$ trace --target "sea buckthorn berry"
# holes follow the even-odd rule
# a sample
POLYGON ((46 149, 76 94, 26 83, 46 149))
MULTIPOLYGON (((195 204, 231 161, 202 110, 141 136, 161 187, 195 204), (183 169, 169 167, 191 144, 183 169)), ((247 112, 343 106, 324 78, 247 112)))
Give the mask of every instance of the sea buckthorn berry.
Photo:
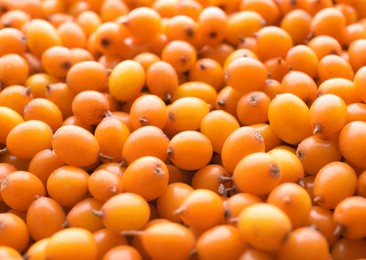
POLYGON ((312 206, 309 216, 308 220, 308 224, 315 227, 327 240, 328 244, 332 247, 339 239, 340 235, 336 230, 337 226, 333 219, 333 212, 320 206, 312 206))
POLYGON ((299 185, 294 183, 284 183, 279 185, 270 192, 267 199, 267 203, 276 206, 285 212, 288 216, 291 221, 293 228, 295 228, 306 225, 311 210, 312 202, 310 197, 306 190, 299 185))
POLYGON ((342 162, 331 162, 322 167, 316 175, 314 182, 314 202, 323 207, 329 209, 333 209, 337 206, 339 202, 346 198, 351 196, 355 193, 357 185, 357 177, 356 173, 351 166, 346 163, 342 162))
POLYGON ((318 86, 318 93, 319 95, 330 94, 334 94, 342 98, 344 102, 348 105, 361 102, 361 98, 359 94, 353 81, 348 79, 342 78, 332 78, 324 81, 318 86))
POLYGON ((124 2, 112 0, 106 0, 108 1, 103 1, 103 2, 100 9, 100 19, 103 21, 112 21, 118 18, 119 17, 127 14, 129 9, 126 3, 124 2))
POLYGON ((316 82, 309 75, 305 73, 300 71, 292 70, 287 73, 283 78, 281 82, 281 86, 280 87, 281 93, 290 93, 294 94, 303 100, 307 104, 311 105, 318 95, 318 90, 316 82))
POLYGON ((119 169, 117 172, 114 172, 109 168, 104 169, 99 167, 94 170, 88 180, 88 190, 91 195, 96 199, 100 201, 104 202, 110 198, 117 194, 122 193, 123 189, 122 176, 124 170, 119 169))
POLYGON ((366 104, 362 103, 354 103, 347 105, 347 112, 348 114, 347 119, 347 123, 354 121, 366 121, 366 104))
POLYGON ((66 82, 71 91, 77 94, 81 92, 86 90, 90 90, 101 91, 106 90, 107 84, 107 72, 104 66, 99 63, 95 61, 84 61, 78 63, 71 67, 67 73, 66 78, 66 82))
POLYGON ((335 139, 346 123, 347 121, 347 108, 346 104, 339 96, 332 94, 326 94, 317 98, 312 104, 309 110, 310 122, 312 125, 313 133, 324 139, 335 139))
POLYGON ((128 129, 127 125, 117 118, 108 114, 95 128, 94 135, 98 142, 100 149, 100 153, 106 156, 111 158, 114 162, 121 162, 122 150, 123 146, 127 138, 130 134, 130 130, 128 129))
MULTIPOLYGON (((8 10, 7 12, 3 13, 0 19, 0 27, 2 28, 7 27, 14 28, 20 30, 21 30, 26 23, 29 22, 30 18, 29 14, 21 10, 8 10)), ((6 0, 4 3, 7 2, 6 0)))
POLYGON ((174 223, 167 221, 162 221, 151 225, 142 231, 139 236, 142 242, 142 244, 147 253, 154 258, 159 259, 188 259, 190 256, 195 245, 195 238, 192 231, 186 227, 180 224, 174 223))
POLYGON ((2 46, 0 48, 0 56, 2 56, 6 54, 17 54, 21 55, 25 53, 26 51, 26 40, 24 35, 23 32, 17 29, 11 28, 4 28, 0 30, 0 41, 2 42, 2 46))
POLYGON ((311 259, 313 258, 325 260, 328 259, 329 254, 328 250, 329 246, 325 238, 319 231, 315 230, 310 227, 301 227, 294 230, 289 234, 287 239, 284 243, 280 248, 278 252, 278 259, 284 260, 289 259, 311 259))
POLYGON ((292 70, 304 72, 312 78, 316 77, 318 73, 317 67, 318 67, 319 60, 315 52, 311 48, 306 45, 300 44, 302 45, 297 45, 291 48, 287 53, 285 58, 285 62, 287 66, 291 67, 292 70))
POLYGON ((52 136, 53 135, 51 127, 43 121, 35 120, 30 120, 19 123, 11 129, 7 136, 6 141, 6 146, 9 151, 14 155, 20 158, 26 159, 30 159, 37 153, 42 150, 47 148, 51 148, 52 136))
POLYGON ((0 143, 4 145, 6 144, 6 140, 9 133, 14 127, 23 122, 24 122, 24 120, 21 115, 11 108, 4 106, 0 106, 0 118, 2 123, 3 121, 3 125, 0 131, 0 143))
POLYGON ((182 220, 188 226, 202 231, 207 230, 219 224, 223 223, 224 219, 224 208, 223 203, 219 195, 212 191, 205 189, 196 189, 189 194, 182 203, 181 205, 175 212, 182 220))
POLYGON ((134 100, 130 109, 130 118, 132 126, 136 129, 143 126, 149 125, 153 125, 163 129, 168 119, 168 113, 164 101, 159 97, 155 95, 148 94, 140 97, 134 100))
POLYGON ((345 238, 350 239, 360 239, 364 237, 366 232, 366 228, 363 221, 365 217, 366 211, 366 198, 359 196, 351 196, 346 198, 339 202, 334 210, 333 217, 335 222, 340 228, 341 235, 345 238))
POLYGON ((280 11, 279 7, 276 3, 275 1, 269 0, 241 0, 240 3, 239 10, 242 11, 253 11, 259 14, 265 19, 266 23, 266 24, 271 25, 276 24, 276 23, 280 17, 280 11))
POLYGON ((267 194, 273 190, 280 182, 281 178, 281 169, 273 156, 267 153, 261 152, 256 152, 246 156, 238 162, 233 172, 233 182, 238 189, 242 192, 246 192, 251 193, 257 195, 263 195, 267 194))
POLYGON ((61 160, 70 165, 81 167, 83 167, 91 165, 97 161, 99 157, 100 148, 97 140, 94 135, 85 129, 81 127, 73 125, 63 125, 54 133, 52 141, 52 147, 56 154, 61 160))
POLYGON ((204 45, 207 44, 211 45, 219 43, 226 37, 228 29, 227 15, 223 10, 215 6, 209 6, 202 10, 198 18, 197 23, 197 31, 200 43, 204 45))
POLYGON ((146 84, 151 93, 156 95, 160 97, 161 99, 166 100, 170 100, 173 94, 177 88, 179 83, 178 78, 177 72, 176 72, 174 67, 169 63, 164 61, 158 61, 149 67, 146 72, 146 84))
POLYGON ((0 242, 2 246, 7 246, 12 248, 19 252, 23 252, 26 248, 30 239, 29 232, 26 223, 19 217, 11 213, 0 213, 0 221, 2 224, 0 230, 0 242))
POLYGON ((141 64, 135 61, 131 60, 126 60, 119 63, 112 71, 109 77, 109 81, 108 85, 109 91, 113 97, 119 101, 126 102, 130 100, 140 92, 145 83, 145 73, 144 69, 141 64))
POLYGON ((23 57, 18 54, 7 54, 0 57, 0 83, 1 89, 11 85, 24 84, 30 75, 30 71, 29 66, 27 62, 23 57))
POLYGON ((27 45, 30 51, 35 55, 40 58, 45 51, 49 48, 55 46, 61 46, 61 38, 57 32, 56 28, 51 25, 50 23, 45 20, 37 19, 33 19, 25 25, 25 36, 27 40, 27 45))
POLYGON ((21 85, 13 85, 1 90, 0 95, 0 106, 2 106, 10 108, 17 112, 20 116, 23 112, 24 108, 29 101, 33 99, 32 93, 30 88, 27 88, 21 85))
POLYGON ((285 58, 287 53, 293 46, 293 42, 291 36, 284 30, 279 27, 272 26, 268 26, 259 30, 256 34, 256 39, 258 51, 257 53, 260 59, 264 61, 269 59, 278 57, 285 58))
POLYGON ((365 82, 366 78, 366 67, 363 67, 358 70, 357 71, 355 75, 353 80, 354 86, 362 101, 365 102, 366 100, 366 86, 365 82))
POLYGON ((333 37, 341 43, 343 42, 342 35, 342 31, 344 31, 346 26, 346 20, 341 11, 333 7, 328 7, 330 8, 325 8, 316 13, 313 17, 311 21, 310 27, 310 31, 314 36, 323 35, 327 35, 333 37))
POLYGON ((162 60, 171 64, 177 73, 183 73, 188 71, 193 68, 194 64, 196 63, 197 57, 197 52, 193 46, 187 42, 180 40, 175 40, 166 44, 163 49, 161 55, 162 60))
POLYGON ((73 206, 67 214, 66 219, 67 227, 77 227, 85 229, 91 232, 95 232, 103 228, 102 220, 92 212, 100 210, 103 203, 95 198, 86 198, 73 206))
POLYGON ((147 202, 144 198, 139 195, 132 193, 125 192, 125 193, 118 194, 112 197, 104 203, 100 211, 95 212, 95 214, 99 215, 102 219, 104 226, 108 229, 114 232, 119 232, 129 230, 139 230, 143 228, 147 223, 149 219, 150 215, 150 210, 149 206, 147 202))
MULTIPOLYGON (((302 9, 295 9, 285 14, 281 20, 280 25, 280 27, 288 33, 291 37, 295 45, 301 44, 305 44, 307 40, 308 36, 310 32, 310 26, 312 17, 311 16, 306 10, 302 9)), ((281 3, 284 3, 289 1, 281 1, 281 3)))
POLYGON ((31 203, 27 211, 26 218, 26 223, 28 227, 29 232, 32 238, 36 241, 52 236, 55 233, 63 229, 66 219, 66 214, 64 210, 60 204, 56 201, 48 197, 39 197, 31 203), (46 226, 48 228, 43 228, 46 226))
POLYGON ((68 228, 58 232, 51 236, 49 240, 45 249, 45 254, 46 258, 55 259, 71 259, 82 258, 86 259, 95 260, 97 256, 97 245, 92 233, 82 228, 68 228))
POLYGON ((291 183, 295 183, 303 179, 305 174, 304 171, 303 165, 301 163, 300 159, 292 152, 283 148, 275 148, 269 151, 268 152, 268 153, 275 157, 275 158, 281 169, 281 179, 280 183, 285 183, 289 182, 291 183))
POLYGON ((120 53, 121 49, 126 50, 126 45, 124 44, 124 40, 127 36, 127 30, 123 24, 119 25, 114 22, 104 22, 98 26, 95 31, 89 36, 88 40, 88 44, 87 48, 91 53, 102 54, 111 56, 111 55, 115 56, 120 53))
POLYGON ((228 18, 228 31, 225 40, 234 46, 237 46, 242 38, 248 37, 252 37, 254 33, 255 33, 264 26, 266 22, 264 18, 258 13, 253 11, 243 11, 232 14, 228 18))
POLYGON ((207 189, 215 192, 219 194, 220 187, 221 183, 226 188, 230 188, 231 181, 230 179, 231 175, 223 166, 216 164, 209 164, 202 168, 197 171, 196 172, 192 178, 191 182, 191 186, 195 189, 207 189))
POLYGON ((349 61, 352 67, 355 72, 362 68, 362 67, 366 65, 364 61, 366 54, 366 39, 358 39, 360 40, 356 40, 351 43, 348 49, 349 61))
POLYGON ((159 128, 155 126, 144 126, 137 129, 130 134, 125 141, 122 150, 122 163, 127 165, 131 164, 135 160, 144 156, 153 156, 158 158, 164 162, 167 157, 167 152, 169 140, 163 131, 159 128), (135 148, 139 147, 139 149, 135 148))
POLYGON ((200 98, 196 97, 182 97, 173 102, 170 107, 168 111, 168 119, 171 123, 172 127, 178 131, 197 130, 199 129, 202 121, 204 117, 208 114, 210 110, 209 105, 205 101, 200 98))
POLYGON ((6 177, 2 182, 0 191, 2 199, 7 205, 14 209, 23 211, 27 210, 30 204, 37 198, 41 196, 45 196, 46 192, 45 187, 39 178, 33 174, 27 171, 16 171, 6 177))
POLYGON ((46 72, 53 76, 57 77, 58 78, 64 78, 67 74, 68 70, 72 67, 73 63, 72 62, 72 55, 70 49, 62 46, 55 46, 46 50, 42 55, 41 59, 42 65, 46 72))
POLYGON ((352 80, 354 76, 354 73, 352 68, 350 64, 341 57, 337 55, 333 54, 330 54, 323 57, 319 60, 318 67, 318 77, 320 82, 322 82, 328 79, 335 78, 343 78, 347 79, 352 80))
POLYGON ((284 141, 290 144, 296 144, 300 143, 303 139, 311 135, 312 130, 311 127, 309 109, 305 102, 295 95, 290 93, 284 93, 276 96, 271 102, 269 106, 268 113, 269 122, 273 129, 276 134, 284 141))
POLYGON ((348 48, 352 43, 353 42, 357 40, 364 39, 365 39, 366 35, 366 31, 364 26, 361 24, 358 23, 355 23, 347 25, 344 38, 345 44, 348 48))
POLYGON ((200 129, 201 133, 202 133, 209 138, 212 144, 214 152, 221 154, 223 145, 228 136, 235 130, 240 127, 239 123, 235 117, 228 113, 222 110, 215 110, 210 112, 203 118, 201 122, 200 129))
POLYGON ((319 60, 323 58, 324 56, 332 54, 339 55, 341 55, 342 51, 342 49, 341 45, 337 40, 330 36, 324 35, 320 35, 310 39, 310 40, 307 45, 309 47, 315 52, 318 57, 319 60))
POLYGON ((97 29, 101 24, 101 19, 97 13, 89 10, 88 10, 81 13, 77 16, 75 20, 82 29, 87 37, 89 37, 92 33, 96 31, 97 29))
POLYGON ((237 227, 230 225, 218 225, 206 231, 197 239, 196 244, 197 250, 197 254, 200 259, 210 259, 219 258, 237 260, 247 247, 245 240, 242 236, 237 227))
POLYGON ((210 85, 216 90, 217 90, 221 89, 224 81, 223 70, 223 69, 219 63, 213 59, 207 58, 198 59, 195 65, 189 72, 189 77, 190 81, 199 81, 204 82, 210 85))
POLYGON ((86 47, 87 39, 85 34, 81 27, 74 21, 67 21, 58 26, 57 28, 57 32, 61 39, 62 45, 63 46, 71 49, 72 48, 84 48, 86 47))
POLYGON ((246 93, 247 92, 257 90, 264 84, 267 77, 267 70, 263 63, 253 58, 242 57, 244 58, 239 58, 232 61, 227 67, 225 73, 225 80, 227 84, 236 90, 246 93), (254 74, 257 77, 253 77, 254 74))
POLYGON ((54 133, 63 123, 63 116, 61 111, 57 105, 53 102, 45 98, 35 98, 28 103, 25 107, 23 113, 23 117, 25 121, 34 120, 38 120, 47 123, 51 127, 54 133))
POLYGON ((99 92, 94 90, 87 90, 79 93, 75 96, 72 102, 72 110, 76 118, 78 118, 80 121, 90 125, 96 125, 100 123, 106 115, 110 108, 110 104, 106 96, 99 92))
POLYGON ((166 190, 168 184, 169 178, 169 174, 168 169, 166 165, 163 161, 158 158, 151 156, 145 156, 135 160, 129 165, 124 172, 122 177, 123 181, 123 190, 126 192, 131 192, 137 194, 141 196, 148 201, 156 199, 166 190))
POLYGON ((221 153, 222 161, 223 166, 230 172, 232 173, 239 161, 247 155, 257 152, 265 152, 265 144, 263 138, 259 132, 255 129, 249 126, 243 126, 233 131, 226 139, 223 145, 221 153))
POLYGON ((135 38, 140 41, 148 41, 152 39, 158 35, 161 29, 161 17, 158 12, 153 9, 145 7, 139 7, 134 9, 127 14, 125 24, 128 30, 132 35, 135 38))
POLYGON ((338 140, 325 140, 321 138, 317 135, 312 135, 302 140, 298 145, 296 151, 296 155, 299 159, 306 173, 312 175, 316 175, 321 168, 327 164, 336 161, 340 161, 342 156, 338 146, 338 140))
POLYGON ((245 94, 240 98, 237 104, 237 117, 242 125, 250 125, 262 123, 266 123, 268 120, 268 108, 271 100, 264 92, 258 91, 252 91, 245 94))
POLYGON ((183 131, 177 134, 170 140, 168 145, 167 154, 169 158, 176 166, 185 170, 197 170, 203 167, 209 163, 212 157, 213 150, 211 142, 205 135, 197 131, 187 130, 188 131, 183 131))
POLYGON ((56 201, 62 206, 67 208, 71 208, 79 202, 89 196, 88 191, 88 181, 89 177, 88 173, 84 170, 78 167, 67 165, 65 165, 58 168, 54 171, 52 173, 47 180, 47 192, 50 198, 54 199, 56 201))
POLYGON ((240 232, 245 239, 253 248, 269 252, 277 251, 283 244, 290 233, 292 228, 291 222, 287 215, 280 209, 275 206, 265 203, 257 203, 247 207, 241 211, 238 220, 238 228, 240 232))

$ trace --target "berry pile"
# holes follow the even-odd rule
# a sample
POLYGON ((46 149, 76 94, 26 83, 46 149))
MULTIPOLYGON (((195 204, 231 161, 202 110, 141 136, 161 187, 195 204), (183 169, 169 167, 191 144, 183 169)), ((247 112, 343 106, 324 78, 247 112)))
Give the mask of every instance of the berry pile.
POLYGON ((0 0, 0 259, 55 260, 150 260, 347 260, 366 259, 366 0, 33 0, 0 0))

